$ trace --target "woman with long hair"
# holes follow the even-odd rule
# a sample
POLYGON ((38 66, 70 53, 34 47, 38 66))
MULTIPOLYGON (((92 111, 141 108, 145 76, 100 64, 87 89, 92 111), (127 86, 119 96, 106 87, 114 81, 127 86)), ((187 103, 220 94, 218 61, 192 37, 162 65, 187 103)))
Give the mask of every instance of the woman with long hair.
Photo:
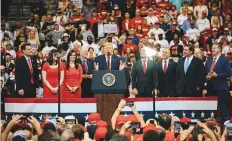
POLYGON ((62 96, 64 98, 81 98, 81 88, 82 78, 83 74, 82 67, 77 61, 77 55, 75 51, 74 50, 70 50, 67 57, 66 69, 65 73, 64 84, 62 96))
POLYGON ((39 49, 40 45, 39 39, 36 38, 36 32, 32 30, 29 32, 28 39, 28 41, 26 42, 30 43, 33 49, 34 53, 34 55, 36 55, 39 49))
POLYGON ((91 47, 89 47, 88 52, 88 58, 93 60, 96 56, 95 52, 94 54, 94 49, 91 47))
MULTIPOLYGON (((43 93, 43 97, 46 98, 57 98, 58 88, 58 59, 57 55, 58 53, 56 49, 54 49, 50 51, 48 55, 47 62, 43 65, 42 70, 42 77, 44 88, 43 93)), ((62 64, 60 64, 60 85, 64 84, 63 83, 64 77, 64 65, 62 64)))

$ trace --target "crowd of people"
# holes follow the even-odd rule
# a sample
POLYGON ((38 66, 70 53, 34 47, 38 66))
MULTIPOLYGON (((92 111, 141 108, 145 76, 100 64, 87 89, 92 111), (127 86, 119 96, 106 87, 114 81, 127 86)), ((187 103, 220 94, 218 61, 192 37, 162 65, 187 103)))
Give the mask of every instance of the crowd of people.
MULTIPOLYGON (((124 95, 129 98, 142 97, 150 97, 154 95, 158 97, 192 97, 217 96, 220 113, 220 126, 229 119, 228 106, 228 97, 232 95, 231 76, 232 40, 232 0, 222 0, 218 1, 214 0, 181 0, 177 1, 157 0, 98 0, 86 0, 82 1, 68 0, 46 0, 39 4, 31 4, 31 17, 26 25, 22 25, 19 18, 17 18, 14 25, 8 23, 6 18, 1 21, 0 39, 1 47, 1 81, 2 111, 4 111, 4 97, 31 98, 57 98, 57 94, 60 93, 62 98, 90 98, 94 97, 91 87, 94 72, 100 70, 120 70, 126 72, 126 79, 128 88, 124 95), (110 31, 105 28, 111 26, 110 31)), ((82 127, 76 127, 78 132, 78 136, 82 131, 82 127)), ((129 128, 129 123, 124 125, 121 130, 129 128)), ((32 116, 29 120, 32 124, 36 124, 32 116)), ((18 122, 19 117, 15 117, 12 122, 18 122)), ((47 136, 54 135, 55 137, 55 132, 50 132, 47 136)), ((211 133, 206 127, 199 123, 206 130, 211 133)), ((115 136, 123 140, 123 136, 115 136)))
POLYGON ((91 113, 87 118, 88 123, 84 124, 73 116, 61 117, 53 117, 49 114, 44 114, 40 123, 34 116, 16 115, 8 122, 1 126, 1 131, 2 135, 1 137, 2 141, 6 141, 10 140, 15 141, 94 141, 158 141, 205 141, 203 140, 212 141, 230 141, 232 138, 231 129, 232 119, 225 122, 225 126, 217 123, 215 119, 211 118, 206 120, 200 120, 196 122, 191 122, 191 119, 187 117, 179 118, 175 116, 171 116, 165 113, 163 113, 156 118, 145 121, 136 109, 136 105, 131 105, 130 108, 133 114, 127 115, 120 115, 121 110, 126 106, 126 100, 121 100, 111 119, 111 123, 108 123, 101 119, 101 115, 98 113, 91 113))

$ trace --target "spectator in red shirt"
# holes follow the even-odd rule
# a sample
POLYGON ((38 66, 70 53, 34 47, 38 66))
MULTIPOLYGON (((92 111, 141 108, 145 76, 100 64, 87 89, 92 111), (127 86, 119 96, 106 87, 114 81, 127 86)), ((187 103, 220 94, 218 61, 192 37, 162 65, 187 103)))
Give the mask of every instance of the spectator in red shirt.
POLYGON ((98 15, 96 10, 94 10, 92 14, 92 17, 89 18, 88 21, 89 22, 91 31, 93 31, 93 27, 94 23, 98 22, 98 16, 97 18, 98 15))
POLYGON ((137 50, 137 46, 136 45, 132 43, 132 39, 133 38, 129 37, 127 39, 127 44, 124 45, 122 49, 123 56, 125 51, 129 46, 130 49, 131 47, 131 49, 134 54, 137 50))
POLYGON ((142 23, 142 27, 143 35, 147 35, 148 32, 150 28, 148 24, 147 25, 147 20, 145 19, 143 19, 142 23))
POLYGON ((124 20, 122 22, 122 28, 124 31, 128 31, 132 26, 133 28, 133 22, 130 18, 130 15, 127 11, 124 16, 125 16, 124 20))
POLYGON ((132 20, 134 24, 134 28, 137 29, 138 26, 142 24, 142 20, 144 19, 140 16, 140 9, 136 9, 135 16, 132 20))

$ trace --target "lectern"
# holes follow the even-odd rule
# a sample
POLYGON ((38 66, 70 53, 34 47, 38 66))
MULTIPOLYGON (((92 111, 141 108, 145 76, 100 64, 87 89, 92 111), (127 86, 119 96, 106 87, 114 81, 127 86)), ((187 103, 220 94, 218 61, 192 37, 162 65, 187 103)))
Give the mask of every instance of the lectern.
POLYGON ((126 79, 126 75, 125 71, 121 70, 111 70, 113 71, 105 70, 101 70, 94 72, 93 77, 92 84, 91 88, 95 96, 97 103, 97 112, 100 113, 102 119, 108 123, 109 125, 111 122, 111 118, 121 99, 124 98, 124 93, 126 92, 127 88, 126 79))

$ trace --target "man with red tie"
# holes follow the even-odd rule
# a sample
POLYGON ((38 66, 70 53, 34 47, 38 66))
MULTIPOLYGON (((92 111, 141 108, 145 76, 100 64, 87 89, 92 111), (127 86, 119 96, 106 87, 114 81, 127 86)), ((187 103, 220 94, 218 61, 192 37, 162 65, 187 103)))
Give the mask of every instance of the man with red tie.
POLYGON ((38 88, 38 80, 39 80, 38 76, 39 76, 38 72, 38 68, 36 58, 34 58, 33 53, 33 51, 31 45, 27 43, 26 43, 21 46, 21 50, 23 51, 24 55, 25 56, 23 56, 17 60, 16 59, 15 73, 16 89, 17 93, 17 97, 24 98, 35 98, 36 96, 36 88, 38 88))
POLYGON ((121 70, 125 67, 125 63, 122 62, 120 57, 119 57, 115 55, 113 55, 113 47, 112 43, 108 42, 106 43, 102 46, 103 48, 103 55, 100 55, 96 57, 94 61, 95 61, 95 70, 121 70))
POLYGON ((78 58, 77 62, 82 65, 83 71, 83 75, 82 79, 83 78, 81 87, 82 91, 82 96, 80 97, 85 98, 90 98, 94 97, 94 95, 91 89, 92 80, 94 68, 94 61, 90 59, 88 59, 88 45, 83 45, 80 50, 80 58, 78 58))
POLYGON ((213 96, 217 96, 218 98, 218 103, 220 111, 220 123, 223 124, 227 119, 228 121, 228 116, 227 101, 229 93, 228 92, 228 83, 227 79, 230 78, 231 74, 231 66, 230 61, 221 54, 222 49, 222 45, 218 43, 214 43, 212 47, 212 54, 213 58, 211 58, 207 59, 205 66, 207 73, 208 73, 206 77, 207 81, 207 87, 211 87, 211 92, 208 93, 208 95, 213 96))
POLYGON ((152 95, 152 91, 154 90, 154 86, 158 85, 157 84, 157 79, 156 81, 157 76, 153 76, 157 74, 153 72, 153 64, 154 64, 152 60, 149 60, 149 59, 145 51, 145 49, 143 46, 140 50, 140 52, 141 60, 136 61, 133 65, 132 72, 131 71, 132 85, 132 94, 137 95, 137 97, 151 97, 152 95))
POLYGON ((176 95, 176 71, 177 63, 176 63, 171 59, 170 58, 170 51, 168 48, 164 48, 162 51, 162 60, 155 63, 155 65, 154 70, 156 74, 157 72, 157 78, 158 84, 156 87, 157 91, 159 91, 157 95, 159 97, 175 97, 176 95))

